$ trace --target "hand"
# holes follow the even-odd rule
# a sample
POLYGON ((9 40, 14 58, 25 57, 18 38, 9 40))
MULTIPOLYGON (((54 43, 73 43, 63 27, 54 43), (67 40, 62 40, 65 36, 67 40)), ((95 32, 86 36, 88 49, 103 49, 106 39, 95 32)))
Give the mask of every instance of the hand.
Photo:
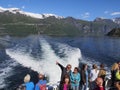
POLYGON ((77 83, 76 79, 75 81, 75 85, 77 83))
POLYGON ((56 61, 56 65, 60 64, 58 63, 60 62, 56 61))

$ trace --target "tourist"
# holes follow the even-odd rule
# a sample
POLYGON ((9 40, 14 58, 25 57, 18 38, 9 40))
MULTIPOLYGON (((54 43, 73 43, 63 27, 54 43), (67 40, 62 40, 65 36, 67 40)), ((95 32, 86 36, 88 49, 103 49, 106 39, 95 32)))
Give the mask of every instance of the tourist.
POLYGON ((69 75, 67 74, 66 74, 63 79, 61 86, 61 89, 58 90, 72 90, 70 79, 69 75))
POLYGON ((94 90, 93 89, 95 86, 95 81, 98 76, 99 71, 96 64, 93 64, 92 68, 93 68, 90 72, 89 78, 90 78, 89 82, 90 80, 90 90, 94 90))
POLYGON ((61 86, 63 79, 63 78, 67 73, 70 77, 71 71, 71 67, 73 67, 69 64, 65 67, 58 62, 56 60, 56 64, 60 67, 62 72, 61 75, 60 83, 59 88, 61 90, 61 86))
POLYGON ((120 82, 118 81, 116 81, 115 84, 115 86, 110 88, 109 90, 120 90, 120 82))
POLYGON ((82 90, 87 90, 88 86, 88 72, 87 68, 88 68, 87 64, 83 64, 81 72, 81 78, 82 90))
POLYGON ((118 69, 115 76, 116 77, 116 81, 120 81, 120 69, 118 69))
POLYGON ((114 87, 114 84, 116 80, 116 72, 118 71, 119 67, 117 63, 115 63, 112 65, 111 72, 111 79, 112 83, 111 86, 114 87))
POLYGON ((71 77, 70 75, 71 83, 73 90, 79 90, 80 75, 79 70, 76 66, 74 69, 74 72, 71 72, 71 77))
POLYGON ((103 80, 103 85, 105 88, 105 82, 106 70, 104 68, 104 64, 102 64, 101 63, 99 72, 98 77, 101 77, 103 80))
POLYGON ((24 80, 25 90, 34 90, 34 83, 32 82, 30 82, 30 78, 31 78, 29 74, 27 74, 24 78, 24 80))
POLYGON ((120 61, 117 62, 119 68, 120 70, 120 61))
POLYGON ((120 90, 120 82, 119 81, 115 83, 115 86, 116 90, 120 90))
POLYGON ((118 66, 118 69, 116 73, 116 81, 120 82, 120 62, 117 62, 118 66))
POLYGON ((42 73, 41 72, 38 76, 39 80, 35 87, 35 90, 46 90, 47 87, 46 86, 47 81, 45 80, 44 79, 44 74, 42 73))
POLYGON ((103 82, 102 78, 98 77, 96 80, 96 87, 92 90, 105 90, 105 88, 103 86, 103 82))

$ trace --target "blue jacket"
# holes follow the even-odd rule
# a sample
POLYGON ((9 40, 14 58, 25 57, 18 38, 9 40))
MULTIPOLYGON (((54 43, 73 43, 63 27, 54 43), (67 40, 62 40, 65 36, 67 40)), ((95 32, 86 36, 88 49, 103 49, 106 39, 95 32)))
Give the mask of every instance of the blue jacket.
POLYGON ((26 84, 25 82, 26 90, 34 90, 34 83, 32 82, 27 82, 26 84))
POLYGON ((72 71, 70 77, 70 78, 72 86, 79 86, 80 78, 80 73, 74 74, 72 71))
POLYGON ((46 80, 39 80, 35 87, 35 90, 40 90, 39 85, 41 85, 45 84, 46 86, 47 82, 46 80))

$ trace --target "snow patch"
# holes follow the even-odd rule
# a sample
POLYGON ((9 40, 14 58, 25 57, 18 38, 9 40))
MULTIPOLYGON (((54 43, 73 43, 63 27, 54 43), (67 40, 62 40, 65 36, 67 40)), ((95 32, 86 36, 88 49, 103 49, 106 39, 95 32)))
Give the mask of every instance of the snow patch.
POLYGON ((64 17, 53 14, 41 14, 28 12, 23 11, 18 8, 6 8, 0 7, 0 12, 3 12, 8 11, 14 14, 18 13, 23 14, 27 16, 29 16, 35 18, 42 19, 53 16, 56 18, 60 19, 64 18, 64 17))

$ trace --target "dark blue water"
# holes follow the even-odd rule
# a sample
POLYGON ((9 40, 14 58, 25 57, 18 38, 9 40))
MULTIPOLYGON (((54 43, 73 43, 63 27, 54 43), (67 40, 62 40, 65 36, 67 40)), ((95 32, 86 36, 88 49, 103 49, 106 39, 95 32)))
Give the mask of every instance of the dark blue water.
MULTIPOLYGON (((78 48, 80 49, 82 56, 80 62, 88 63, 86 64, 93 63, 91 64, 96 63, 98 64, 103 63, 110 69, 110 66, 115 62, 120 60, 120 38, 101 37, 78 37, 74 38, 70 37, 41 37, 44 38, 46 40, 54 51, 55 54, 61 58, 67 57, 64 51, 60 52, 61 49, 57 46, 60 44, 58 43, 67 45, 71 47, 78 48)), ((26 74, 28 73, 32 76, 32 80, 35 84, 37 81, 37 72, 34 71, 27 67, 25 67, 21 64, 13 59, 8 55, 6 53, 6 48, 8 48, 19 49, 19 45, 22 49, 22 47, 26 47, 24 51, 25 53, 30 52, 31 57, 37 58, 41 58, 42 53, 41 48, 41 44, 37 42, 39 41, 38 36, 28 36, 30 37, 22 38, 12 38, 10 39, 11 43, 4 48, 0 48, 0 73, 1 77, 0 78, 1 82, 0 85, 0 89, 11 90, 15 90, 16 87, 22 83, 23 83, 23 79, 26 74)), ((69 56, 69 53, 68 54, 69 56)))
POLYGON ((70 45, 74 47, 76 47, 80 48, 81 51, 83 56, 86 57, 91 58, 102 63, 104 63, 108 65, 108 66, 114 63, 115 62, 120 60, 120 38, 116 38, 102 37, 103 38, 99 37, 98 38, 96 37, 84 37, 80 38, 76 38, 67 40, 66 42, 70 45))

